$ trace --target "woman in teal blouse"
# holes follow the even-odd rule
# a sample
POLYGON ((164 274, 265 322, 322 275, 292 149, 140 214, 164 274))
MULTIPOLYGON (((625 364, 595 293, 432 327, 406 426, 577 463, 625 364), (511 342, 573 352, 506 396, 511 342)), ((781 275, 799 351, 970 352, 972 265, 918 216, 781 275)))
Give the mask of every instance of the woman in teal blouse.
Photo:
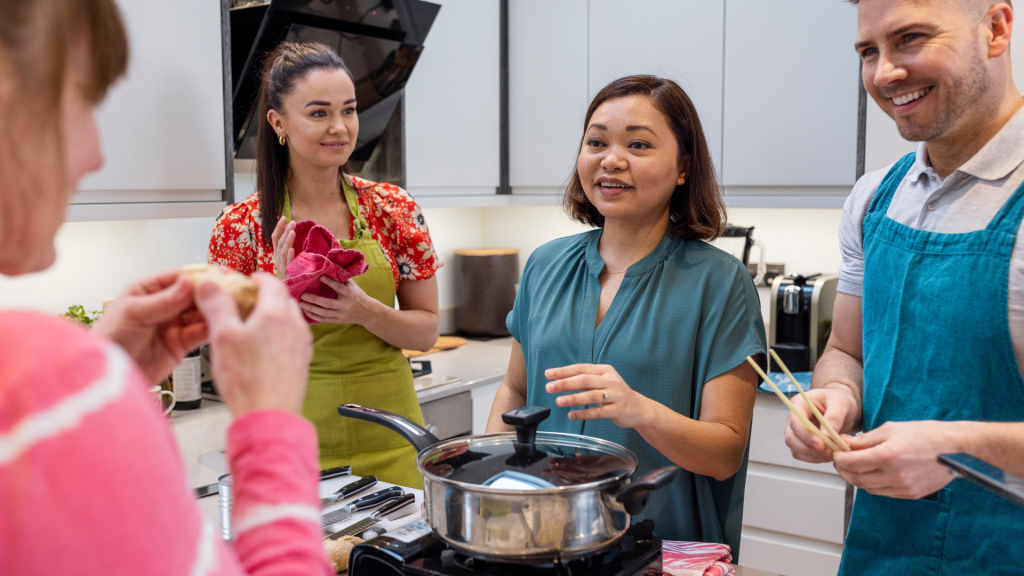
POLYGON ((655 532, 665 539, 727 543, 738 556, 748 438, 758 377, 744 358, 766 353, 766 338, 757 295, 748 271, 736 258, 704 242, 720 235, 726 214, 698 116, 685 92, 675 82, 651 76, 632 76, 613 81, 597 95, 586 113, 585 131, 574 175, 564 198, 569 216, 598 229, 547 243, 533 252, 525 268, 508 326, 515 340, 509 367, 491 411, 488 431, 506 430, 500 414, 525 405, 548 406, 553 411, 540 430, 589 435, 615 442, 637 453, 641 473, 674 463, 685 471, 669 488, 654 493, 642 517, 655 520, 655 532))

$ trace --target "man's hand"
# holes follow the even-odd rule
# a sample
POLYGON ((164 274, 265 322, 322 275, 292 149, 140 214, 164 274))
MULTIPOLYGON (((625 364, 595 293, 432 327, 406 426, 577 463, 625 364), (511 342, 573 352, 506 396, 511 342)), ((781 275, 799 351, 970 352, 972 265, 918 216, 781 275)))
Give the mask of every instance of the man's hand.
POLYGON ((908 499, 917 499, 932 494, 947 485, 954 477, 950 469, 937 462, 938 454, 964 452, 961 442, 961 422, 916 421, 911 422, 888 422, 876 429, 856 437, 846 437, 853 451, 834 454, 834 466, 844 480, 874 495, 908 499))
POLYGON ((249 412, 266 409, 278 409, 300 414, 304 401, 309 365, 312 355, 312 334, 297 305, 281 282, 266 274, 254 274, 250 277, 258 284, 258 299, 255 307, 245 322, 241 321, 236 303, 232 296, 214 283, 206 280, 197 288, 197 303, 210 326, 212 369, 216 388, 236 418, 249 412))
MULTIPOLYGON (((821 388, 808 391, 807 395, 834 429, 841 434, 852 432, 858 410, 858 404, 851 390, 843 385, 838 387, 821 388)), ((797 417, 791 413, 788 417, 784 440, 795 458, 806 462, 817 463, 833 461, 833 454, 819 437, 811 433, 797 417)), ((800 396, 792 398, 791 402, 812 423, 820 425, 809 407, 800 396)))
POLYGON ((181 275, 177 268, 134 282, 115 300, 94 327, 94 331, 112 340, 121 346, 141 369, 149 381, 155 384, 166 378, 188 352, 196 348, 206 341, 208 336, 207 327, 200 314, 193 309, 193 285, 189 278, 181 275))

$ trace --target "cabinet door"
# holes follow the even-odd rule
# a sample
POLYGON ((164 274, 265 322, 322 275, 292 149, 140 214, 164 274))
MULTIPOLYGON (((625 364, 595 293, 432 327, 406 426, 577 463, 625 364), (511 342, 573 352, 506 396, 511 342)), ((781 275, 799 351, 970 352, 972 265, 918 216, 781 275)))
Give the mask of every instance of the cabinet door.
POLYGON ((499 97, 499 0, 432 0, 442 6, 427 36, 422 55, 406 86, 405 115, 406 183, 413 195, 436 195, 495 194, 499 181, 500 102, 499 97))
POLYGON ((857 9, 845 2, 824 2, 820 0, 729 0, 726 6, 723 181, 726 186, 842 186, 854 184, 856 161, 859 58, 853 47, 856 37, 857 9))
POLYGON ((588 103, 587 68, 587 0, 515 0, 509 4, 509 91, 510 183, 516 193, 555 193, 564 186, 572 170, 582 134, 582 124, 588 103))
POLYGON ((221 21, 221 2, 207 0, 179 0, 175 2, 148 2, 117 0, 129 35, 130 57, 127 77, 114 86, 98 110, 97 118, 105 162, 101 170, 83 179, 74 202, 89 203, 219 201, 226 182, 226 172, 221 21))
POLYGON ((687 92, 696 107, 716 167, 720 166, 722 139, 722 101, 724 0, 590 0, 589 31, 589 99, 611 81, 624 76, 636 74, 653 74, 674 80, 687 92))

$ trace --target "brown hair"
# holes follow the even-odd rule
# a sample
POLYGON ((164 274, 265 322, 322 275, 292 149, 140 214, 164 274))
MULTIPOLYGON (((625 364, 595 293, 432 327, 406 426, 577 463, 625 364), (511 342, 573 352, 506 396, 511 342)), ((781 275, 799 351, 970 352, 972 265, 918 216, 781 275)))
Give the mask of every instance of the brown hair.
MULTIPOLYGON (((258 127, 256 147, 257 189, 259 193, 259 207, 263 224, 263 239, 266 244, 272 244, 272 234, 283 207, 285 185, 289 176, 289 147, 280 145, 277 135, 267 119, 269 110, 281 111, 284 99, 293 91, 296 82, 304 78, 312 71, 339 69, 345 71, 351 79, 351 73, 338 54, 326 45, 319 43, 280 43, 265 59, 261 77, 257 117, 258 127)), ((345 166, 341 166, 338 172, 343 175, 345 166)))
MULTIPOLYGON (((128 41, 120 13, 113 0, 3 0, 0 4, 0 44, 14 75, 16 87, 12 92, 13 102, 0 122, 5 128, 5 137, 8 141, 16 137, 10 130, 14 117, 29 117, 47 123, 46 129, 55 142, 60 142, 59 115, 52 112, 60 109, 69 60, 73 50, 85 50, 88 58, 84 89, 86 98, 94 104, 102 100, 110 86, 126 72, 128 61, 128 41)), ((18 145, 10 146, 18 161, 24 161, 18 145)))
MULTIPOLYGON (((665 117, 676 138, 679 150, 678 165, 687 172, 686 182, 676 187, 671 197, 669 233, 687 240, 712 240, 722 233, 726 219, 726 212, 708 146, 695 107, 685 91, 673 81, 649 75, 635 75, 621 78, 605 86, 594 98, 587 111, 584 124, 584 134, 596 109, 607 100, 635 95, 646 96, 665 117)), ((596 227, 604 226, 604 218, 586 196, 575 164, 572 175, 563 198, 563 205, 569 217, 576 221, 596 227)))

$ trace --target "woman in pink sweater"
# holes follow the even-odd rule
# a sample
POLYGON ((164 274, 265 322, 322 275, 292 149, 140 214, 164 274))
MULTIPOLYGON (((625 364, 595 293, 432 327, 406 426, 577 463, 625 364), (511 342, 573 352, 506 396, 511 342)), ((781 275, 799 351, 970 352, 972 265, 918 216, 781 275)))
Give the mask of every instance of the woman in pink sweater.
MULTIPOLYGON (((260 298, 251 316, 243 323, 231 296, 210 282, 196 287, 174 270, 130 285, 91 333, 61 320, 28 313, 0 313, 0 575, 87 574, 323 574, 331 572, 320 543, 316 436, 312 425, 300 416, 311 352, 310 333, 297 306, 275 279, 256 275, 260 298), (234 545, 226 545, 200 512, 189 489, 173 435, 147 389, 167 375, 187 352, 209 338, 216 349, 214 372, 218 388, 235 418, 228 434, 228 459, 235 478, 234 545)), ((79 179, 103 164, 92 108, 126 68, 128 42, 113 0, 4 0, 0 8, 0 273, 11 276, 47 269, 55 260, 54 237, 79 179)))

